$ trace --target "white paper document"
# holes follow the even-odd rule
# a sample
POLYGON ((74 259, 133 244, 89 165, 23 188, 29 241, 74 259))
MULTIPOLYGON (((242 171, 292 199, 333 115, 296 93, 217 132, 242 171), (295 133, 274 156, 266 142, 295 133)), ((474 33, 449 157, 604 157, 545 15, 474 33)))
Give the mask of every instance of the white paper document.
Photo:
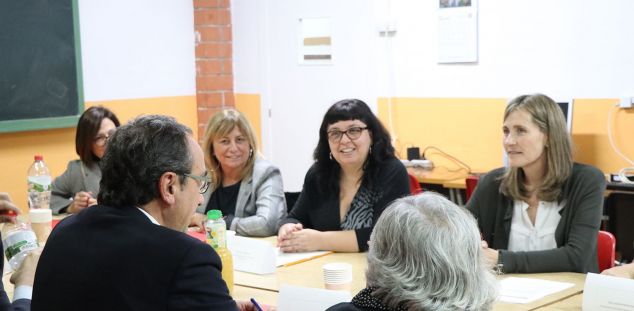
POLYGON ((228 247, 232 254, 234 266, 234 270, 259 274, 267 274, 274 273, 277 267, 299 263, 328 254, 333 253, 330 251, 321 251, 297 253, 283 253, 279 248, 275 247, 268 241, 261 240, 237 236, 228 239, 228 247))
POLYGON ((499 301, 511 303, 528 303, 542 298, 546 296, 574 286, 574 283, 567 283, 537 279, 509 277, 500 281, 500 293, 498 299, 499 301))
POLYGON ((259 274, 267 274, 274 273, 276 268, 276 263, 277 251, 268 241, 258 240, 239 236, 231 237, 231 243, 228 243, 228 247, 232 254, 234 270, 259 274))
POLYGON ((634 280, 629 279, 591 273, 588 273, 584 288, 582 310, 594 310, 598 311, 607 310, 634 310, 634 280))
POLYGON ((295 263, 300 263, 308 260, 326 255, 332 253, 331 251, 315 251, 311 252, 291 253, 286 253, 282 252, 278 247, 277 250, 276 266, 278 267, 286 265, 291 265, 295 263))
POLYGON ((298 310, 307 311, 323 311, 336 304, 343 302, 348 302, 352 299, 350 293, 346 291, 336 291, 323 289, 304 287, 293 286, 285 284, 280 287, 277 306, 279 311, 294 311, 298 310))

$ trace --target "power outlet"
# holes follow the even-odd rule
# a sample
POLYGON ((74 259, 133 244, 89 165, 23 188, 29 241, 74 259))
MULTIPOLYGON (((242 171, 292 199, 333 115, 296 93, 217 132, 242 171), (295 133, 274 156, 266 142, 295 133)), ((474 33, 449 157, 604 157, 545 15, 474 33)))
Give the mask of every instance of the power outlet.
POLYGON ((634 100, 634 98, 630 97, 622 97, 621 99, 620 97, 620 102, 619 104, 620 108, 627 109, 632 108, 632 104, 634 100))

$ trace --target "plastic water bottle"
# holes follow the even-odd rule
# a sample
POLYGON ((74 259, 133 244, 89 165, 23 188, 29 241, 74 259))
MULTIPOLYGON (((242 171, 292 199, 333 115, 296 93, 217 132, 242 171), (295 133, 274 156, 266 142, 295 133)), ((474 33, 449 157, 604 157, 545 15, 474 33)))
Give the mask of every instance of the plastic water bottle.
POLYGON ((18 223, 5 223, 2 228, 3 250, 11 268, 15 271, 30 252, 38 247, 37 237, 28 224, 18 221, 18 223))
POLYGON ((28 170, 28 176, 27 180, 28 184, 28 201, 30 209, 46 208, 50 208, 51 188, 51 178, 50 171, 44 162, 42 155, 35 155, 33 163, 28 170))
POLYGON ((233 262, 231 253, 227 247, 226 238, 226 224, 222 217, 222 212, 219 210, 210 210, 207 214, 207 222, 205 223, 206 237, 207 243, 212 246, 221 259, 222 265, 222 278, 226 283, 230 293, 232 296, 234 283, 233 278, 233 262))

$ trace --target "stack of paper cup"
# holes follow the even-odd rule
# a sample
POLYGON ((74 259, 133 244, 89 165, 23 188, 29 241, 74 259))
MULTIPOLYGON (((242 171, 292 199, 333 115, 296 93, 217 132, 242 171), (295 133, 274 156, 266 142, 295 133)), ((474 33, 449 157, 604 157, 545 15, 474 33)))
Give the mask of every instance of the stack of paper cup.
POLYGON ((325 289, 337 290, 351 291, 352 273, 352 268, 350 264, 344 263, 331 263, 322 266, 325 285, 325 289))

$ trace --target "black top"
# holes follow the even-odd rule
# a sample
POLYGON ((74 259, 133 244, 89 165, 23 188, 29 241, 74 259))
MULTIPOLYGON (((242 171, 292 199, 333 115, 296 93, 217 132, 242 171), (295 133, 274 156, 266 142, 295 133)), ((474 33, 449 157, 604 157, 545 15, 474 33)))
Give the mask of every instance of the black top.
POLYGON ((237 200, 241 184, 239 180, 238 182, 232 185, 224 187, 220 187, 215 190, 212 194, 205 209, 205 214, 210 210, 220 210, 225 218, 225 222, 228 230, 229 230, 234 217, 236 208, 237 200))
POLYGON ((370 189, 364 185, 361 185, 354 198, 343 222, 340 221, 339 204, 339 193, 331 193, 323 194, 319 192, 318 183, 314 166, 307 172, 302 191, 295 205, 286 219, 282 220, 281 225, 288 223, 302 223, 303 227, 323 231, 355 230, 359 249, 364 252, 368 247, 367 243, 375 223, 387 205, 396 199, 410 194, 408 173, 403 165, 399 160, 394 158, 387 161, 382 167, 378 168, 378 175, 374 188, 370 189))
POLYGON ((396 308, 392 308, 384 304, 380 298, 375 296, 372 294, 375 288, 369 287, 362 290, 353 298, 351 302, 340 303, 329 308, 325 311, 403 311, 407 310, 403 307, 399 306, 396 308))

